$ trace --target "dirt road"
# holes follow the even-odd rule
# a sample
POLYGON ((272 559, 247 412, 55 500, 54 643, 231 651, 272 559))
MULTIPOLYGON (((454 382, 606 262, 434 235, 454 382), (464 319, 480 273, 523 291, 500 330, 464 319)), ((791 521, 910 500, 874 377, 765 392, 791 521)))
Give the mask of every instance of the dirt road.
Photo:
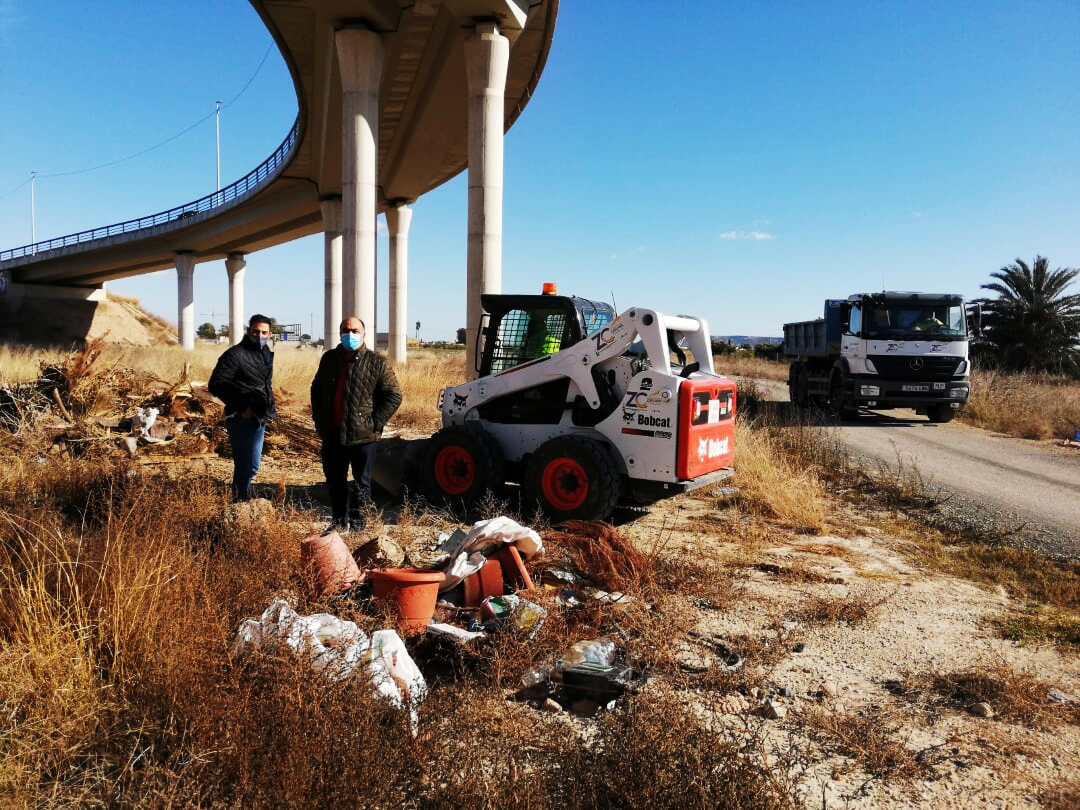
MULTIPOLYGON (((992 520, 996 528, 1009 530, 1018 540, 1055 555, 1080 559, 1080 447, 1053 441, 1029 441, 1000 436, 958 423, 934 424, 908 409, 879 412, 863 411, 857 419, 838 423, 823 418, 822 425, 834 433, 856 455, 870 464, 915 471, 943 500, 943 509, 975 523, 992 520)), ((761 387, 777 402, 788 401, 786 385, 766 382, 761 387)))

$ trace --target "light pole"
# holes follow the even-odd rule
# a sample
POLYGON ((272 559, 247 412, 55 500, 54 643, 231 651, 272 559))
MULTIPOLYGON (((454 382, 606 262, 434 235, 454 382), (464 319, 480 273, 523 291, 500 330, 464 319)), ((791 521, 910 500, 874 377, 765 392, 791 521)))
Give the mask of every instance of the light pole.
MULTIPOLYGON (((35 186, 36 172, 32 170, 31 175, 31 244, 32 246, 36 244, 35 211, 35 186)), ((32 252, 36 254, 36 248, 32 248, 32 252)))
POLYGON ((222 101, 216 101, 215 117, 216 129, 216 143, 217 191, 221 190, 221 172, 220 149, 220 112, 222 101))

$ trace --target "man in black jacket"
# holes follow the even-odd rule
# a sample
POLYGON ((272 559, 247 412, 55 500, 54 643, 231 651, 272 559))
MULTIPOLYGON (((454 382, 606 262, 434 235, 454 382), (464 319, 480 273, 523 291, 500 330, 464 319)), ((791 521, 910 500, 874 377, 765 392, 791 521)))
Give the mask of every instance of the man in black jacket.
POLYGON ((272 387, 273 355, 268 346, 271 330, 271 319, 261 315, 252 315, 243 339, 222 354, 213 371, 208 384, 209 391, 225 404, 225 422, 232 448, 234 467, 232 486, 234 501, 247 501, 250 497, 250 485, 260 465, 266 423, 277 415, 272 387))
POLYGON ((341 343, 324 353, 311 386, 311 407, 316 430, 322 440, 321 458, 331 504, 333 527, 342 530, 362 530, 365 524, 365 512, 371 501, 371 478, 376 452, 376 444, 385 426, 402 402, 402 394, 392 366, 386 359, 364 346, 365 326, 358 317, 347 317, 340 325, 341 343), (349 503, 348 472, 351 466, 353 475, 353 500, 349 503))

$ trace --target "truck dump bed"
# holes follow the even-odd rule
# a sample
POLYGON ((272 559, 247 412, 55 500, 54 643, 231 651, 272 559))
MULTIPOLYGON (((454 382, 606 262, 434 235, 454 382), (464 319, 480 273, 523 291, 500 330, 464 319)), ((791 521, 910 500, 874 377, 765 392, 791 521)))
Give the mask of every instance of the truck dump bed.
POLYGON ((796 322, 784 324, 784 335, 783 350, 785 355, 792 356, 824 356, 826 352, 826 323, 822 318, 811 321, 796 322))
POLYGON ((785 356, 826 357, 832 354, 839 354, 845 301, 828 299, 825 303, 825 317, 809 321, 795 322, 784 324, 784 338, 783 351, 785 356))

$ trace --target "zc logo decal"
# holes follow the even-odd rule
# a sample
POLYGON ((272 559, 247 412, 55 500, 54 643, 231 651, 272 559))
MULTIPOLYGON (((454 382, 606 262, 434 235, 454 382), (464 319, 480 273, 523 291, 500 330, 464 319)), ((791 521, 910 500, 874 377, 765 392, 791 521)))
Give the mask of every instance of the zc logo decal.
POLYGON ((621 320, 617 319, 612 323, 596 332, 592 337, 594 344, 595 354, 598 356, 609 346, 614 343, 618 335, 626 329, 626 325, 621 320))

